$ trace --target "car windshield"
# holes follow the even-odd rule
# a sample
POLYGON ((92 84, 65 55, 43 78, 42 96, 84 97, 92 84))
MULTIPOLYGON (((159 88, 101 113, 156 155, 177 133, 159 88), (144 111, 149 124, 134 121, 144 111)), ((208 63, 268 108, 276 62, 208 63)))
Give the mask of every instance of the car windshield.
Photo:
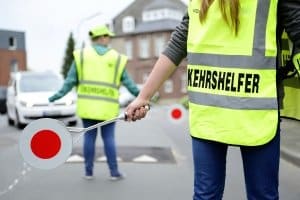
POLYGON ((30 92, 53 91, 57 91, 61 87, 63 83, 63 79, 59 76, 44 74, 41 74, 37 75, 30 75, 22 76, 20 80, 20 91, 23 92, 30 92))

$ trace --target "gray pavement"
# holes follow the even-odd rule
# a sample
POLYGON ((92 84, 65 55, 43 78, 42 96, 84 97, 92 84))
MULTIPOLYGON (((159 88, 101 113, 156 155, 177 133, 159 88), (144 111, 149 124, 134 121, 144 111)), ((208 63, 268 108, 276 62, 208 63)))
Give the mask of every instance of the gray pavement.
MULTIPOLYGON (((69 162, 52 170, 45 171, 41 170, 24 168, 16 145, 20 131, 13 127, 4 126, 6 118, 0 119, 0 147, 0 164, 0 200, 16 200, 23 199, 38 200, 43 196, 43 200, 64 199, 80 200, 84 199, 91 200, 95 199, 112 200, 120 199, 129 200, 139 199, 146 200, 175 200, 192 199, 193 179, 193 169, 190 139, 188 132, 187 115, 179 122, 174 122, 168 117, 170 106, 160 107, 153 106, 147 118, 130 124, 122 121, 117 122, 116 133, 116 140, 121 161, 120 168, 127 176, 126 181, 112 182, 107 180, 108 170, 105 162, 99 160, 95 164, 95 180, 87 181, 81 178, 83 174, 83 162, 69 162), (134 158, 140 158, 140 160, 133 161, 134 158), (149 156, 157 161, 150 160, 149 156), (25 169, 26 175, 22 175, 25 169)), ((290 162, 281 159, 280 188, 280 198, 286 200, 299 200, 300 177, 299 168, 288 156, 295 158, 300 152, 299 144, 300 140, 299 135, 300 121, 288 119, 282 119, 282 149, 282 157, 290 162)), ((240 153, 238 148, 234 147, 229 149, 227 175, 224 200, 245 199, 245 190, 242 165, 240 153)), ((82 149, 82 137, 73 145, 74 153, 78 153, 78 149, 82 149)), ((97 139, 97 145, 101 146, 101 140, 97 139)), ((104 152, 98 152, 100 159, 104 152)))
POLYGON ((286 160, 300 167, 300 121, 294 119, 282 118, 281 127, 281 157, 286 160))

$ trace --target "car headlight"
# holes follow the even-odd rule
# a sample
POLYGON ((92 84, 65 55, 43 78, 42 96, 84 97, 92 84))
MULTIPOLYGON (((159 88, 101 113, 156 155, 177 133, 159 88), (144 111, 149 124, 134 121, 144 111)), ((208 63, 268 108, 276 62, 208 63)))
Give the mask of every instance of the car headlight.
POLYGON ((32 107, 34 104, 32 102, 20 101, 20 105, 24 107, 32 107))
POLYGON ((68 106, 69 106, 75 103, 75 100, 69 99, 65 101, 65 105, 68 106))

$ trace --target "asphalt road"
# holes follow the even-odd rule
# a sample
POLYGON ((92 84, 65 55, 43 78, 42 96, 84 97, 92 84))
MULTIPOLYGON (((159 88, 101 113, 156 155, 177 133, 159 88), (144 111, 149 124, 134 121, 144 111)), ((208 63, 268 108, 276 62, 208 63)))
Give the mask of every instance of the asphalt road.
MULTIPOLYGON (((7 200, 55 200, 80 200, 84 199, 89 200, 99 199, 104 200, 115 200, 119 199, 128 200, 185 200, 192 199, 193 181, 193 168, 191 156, 191 143, 188 131, 187 118, 185 114, 179 121, 171 120, 170 111, 174 106, 153 106, 147 118, 134 123, 118 122, 116 130, 116 140, 118 145, 119 165, 122 172, 126 173, 127 179, 115 183, 108 180, 108 170, 105 161, 103 161, 102 142, 99 136, 97 142, 97 159, 94 172, 96 177, 91 181, 87 181, 82 178, 83 172, 83 164, 81 160, 82 137, 73 146, 72 158, 62 165, 54 169, 48 170, 39 170, 31 167, 23 162, 18 147, 18 140, 22 131, 7 125, 5 115, 0 115, 0 199, 7 200)), ((227 163, 227 177, 224 196, 224 200, 241 200, 246 199, 243 178, 241 159, 238 148, 229 148, 227 163)), ((281 158, 280 179, 280 198, 286 200, 300 200, 300 169, 281 158)))

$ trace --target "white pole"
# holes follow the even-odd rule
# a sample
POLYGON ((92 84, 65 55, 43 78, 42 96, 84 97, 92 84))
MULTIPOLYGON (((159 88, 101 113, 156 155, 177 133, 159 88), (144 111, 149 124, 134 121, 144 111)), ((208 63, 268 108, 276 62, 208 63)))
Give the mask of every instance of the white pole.
POLYGON ((83 48, 85 44, 83 43, 85 43, 84 39, 81 38, 81 31, 80 33, 83 24, 96 17, 103 14, 102 13, 100 10, 99 12, 97 12, 87 17, 81 19, 77 25, 76 28, 76 34, 75 38, 77 38, 76 41, 76 47, 79 48, 83 48), (80 45, 81 42, 81 47, 80 45))

